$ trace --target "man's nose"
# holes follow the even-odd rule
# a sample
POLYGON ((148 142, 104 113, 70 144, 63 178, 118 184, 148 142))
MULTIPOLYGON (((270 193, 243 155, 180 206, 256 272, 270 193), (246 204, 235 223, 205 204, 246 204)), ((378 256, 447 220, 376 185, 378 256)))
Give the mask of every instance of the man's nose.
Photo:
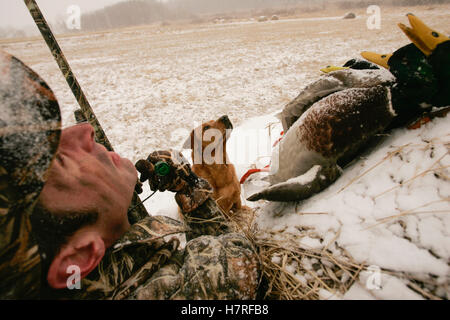
POLYGON ((62 131, 60 147, 67 148, 80 148, 85 151, 90 152, 94 148, 95 142, 94 138, 95 134, 94 129, 90 124, 85 123, 81 124, 78 124, 71 127, 67 128, 62 131))

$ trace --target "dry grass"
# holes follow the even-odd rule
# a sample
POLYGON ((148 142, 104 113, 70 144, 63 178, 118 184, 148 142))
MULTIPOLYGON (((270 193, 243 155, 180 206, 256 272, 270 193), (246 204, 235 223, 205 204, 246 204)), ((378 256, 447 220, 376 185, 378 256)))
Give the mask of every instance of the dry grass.
MULTIPOLYGON (((244 233, 252 242, 259 253, 260 261, 262 268, 262 279, 265 291, 262 298, 280 300, 297 300, 301 299, 316 300, 321 298, 320 294, 322 289, 334 294, 338 293, 344 294, 356 280, 360 271, 366 268, 366 266, 355 263, 349 255, 345 259, 335 257, 328 248, 336 239, 339 234, 327 245, 321 250, 306 248, 299 245, 299 240, 303 237, 294 234, 282 232, 265 232, 259 231, 255 222, 257 212, 249 208, 244 208, 231 222, 236 231, 244 233), (314 264, 312 269, 305 264, 306 259, 315 259, 319 262, 314 264), (296 265, 295 272, 288 270, 287 265, 296 265), (296 275, 306 275, 306 282, 296 275)), ((309 234, 306 229, 303 236, 309 234)))
POLYGON ((268 234, 260 233, 255 235, 254 241, 260 252, 263 274, 267 282, 268 287, 265 296, 266 299, 297 300, 314 300, 323 299, 323 289, 334 295, 339 294, 345 294, 358 277, 359 274, 366 266, 354 262, 350 257, 344 259, 335 257, 328 249, 319 250, 301 247, 298 243, 299 236, 291 234, 276 234, 272 232, 268 234), (311 265, 304 262, 316 259, 318 262, 311 265))

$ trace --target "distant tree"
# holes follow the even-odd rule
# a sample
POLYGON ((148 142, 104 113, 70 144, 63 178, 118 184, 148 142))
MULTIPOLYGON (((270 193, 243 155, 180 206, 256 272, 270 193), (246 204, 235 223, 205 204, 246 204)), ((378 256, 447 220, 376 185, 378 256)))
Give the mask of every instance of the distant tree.
POLYGON ((153 0, 131 0, 129 1, 121 2, 90 13, 83 14, 81 18, 81 23, 83 30, 91 31, 96 30, 112 28, 117 28, 151 23, 168 19, 171 15, 170 11, 164 2, 153 0))

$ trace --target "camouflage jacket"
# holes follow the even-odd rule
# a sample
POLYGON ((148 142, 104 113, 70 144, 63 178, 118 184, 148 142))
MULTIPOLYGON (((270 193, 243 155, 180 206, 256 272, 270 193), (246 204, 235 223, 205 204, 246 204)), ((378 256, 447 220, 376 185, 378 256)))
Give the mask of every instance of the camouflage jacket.
POLYGON ((81 289, 58 291, 58 298, 83 299, 190 299, 240 299, 255 299, 260 278, 259 261, 255 249, 247 238, 241 234, 230 232, 225 219, 215 201, 209 198, 198 208, 185 217, 186 224, 164 216, 150 216, 132 225, 131 229, 108 250, 98 267, 81 282, 81 289), (180 248, 180 237, 184 233, 189 240, 184 249, 180 248))

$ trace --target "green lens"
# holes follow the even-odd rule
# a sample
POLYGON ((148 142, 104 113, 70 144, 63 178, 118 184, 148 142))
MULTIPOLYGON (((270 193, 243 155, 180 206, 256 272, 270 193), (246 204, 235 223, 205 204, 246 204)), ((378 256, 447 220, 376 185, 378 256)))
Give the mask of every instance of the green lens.
POLYGON ((155 166, 155 170, 156 174, 160 176, 164 176, 168 175, 170 171, 170 167, 166 162, 162 161, 158 162, 157 162, 155 166))

